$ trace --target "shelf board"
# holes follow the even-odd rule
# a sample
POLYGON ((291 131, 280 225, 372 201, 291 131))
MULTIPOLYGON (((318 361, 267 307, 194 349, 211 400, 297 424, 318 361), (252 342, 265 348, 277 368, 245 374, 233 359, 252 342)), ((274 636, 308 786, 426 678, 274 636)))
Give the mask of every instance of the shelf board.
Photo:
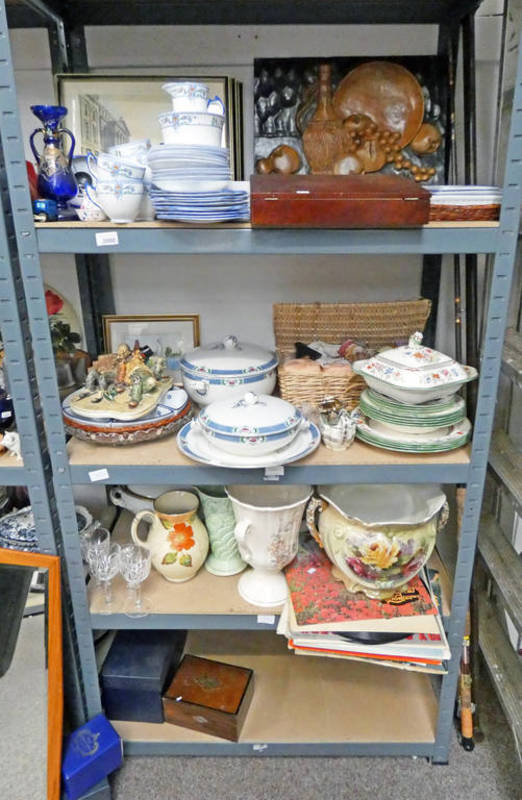
MULTIPOLYGON (((91 581, 88 588, 88 598, 92 629, 175 629, 260 630, 276 628, 281 607, 268 608, 256 607, 243 600, 236 589, 240 574, 226 577, 212 575, 203 566, 194 578, 183 583, 173 583, 166 580, 153 568, 144 586, 144 592, 152 602, 152 611, 147 617, 131 618, 121 612, 126 599, 126 585, 120 575, 113 580, 113 603, 115 613, 109 615, 100 613, 104 603, 102 590, 91 581), (263 617, 264 622, 259 620, 259 615, 263 617)), ((442 594, 442 612, 446 617, 450 614, 448 601, 451 596, 451 585, 446 571, 438 555, 435 551, 429 560, 429 566, 439 570, 442 594)), ((130 529, 133 515, 123 510, 112 533, 112 541, 122 544, 131 542, 130 529)))
MULTIPOLYGON (((117 447, 87 443, 76 439, 71 439, 68 446, 72 482, 76 484, 92 482, 91 473, 106 469, 107 477, 96 482, 111 484, 145 483, 154 484, 191 484, 264 483, 265 475, 263 469, 229 469, 198 464, 185 456, 178 450, 175 437, 171 436, 159 441, 130 446, 117 447)), ((311 483, 399 483, 403 482, 414 483, 459 483, 467 481, 470 461, 469 445, 447 453, 433 454, 410 454, 387 451, 356 441, 348 450, 340 452, 328 450, 322 445, 311 455, 287 467, 279 482, 292 484, 311 483)))
POLYGON ((236 224, 186 225, 178 223, 149 222, 115 226, 111 223, 98 223, 59 222, 37 224, 38 247, 41 253, 123 253, 214 254, 242 255, 255 254, 398 254, 491 253, 495 252, 499 225, 495 222, 465 223, 460 222, 434 223, 418 228, 370 229, 254 229, 248 224, 236 224), (117 231, 118 245, 98 246, 95 233, 110 231, 117 231))
MULTIPOLYGON (((473 13, 480 4, 480 0, 417 0, 413 3, 409 0, 352 0, 348 3, 343 0, 218 0, 124 0, 77 0, 74 4, 74 18, 77 24, 90 25, 157 25, 242 25, 277 24, 281 25, 320 24, 443 24, 451 17, 457 20, 468 14, 473 13)), ((39 27, 45 25, 45 17, 19 0, 7 0, 8 19, 10 27, 39 27)), ((52 8, 57 3, 48 3, 52 8)))
POLYGON ((378 754, 429 755, 434 742, 438 704, 428 675, 337 659, 294 655, 288 652, 284 639, 271 632, 243 633, 236 631, 191 631, 187 641, 186 652, 254 669, 254 695, 238 744, 174 725, 111 721, 125 743, 125 752, 129 754, 147 753, 151 754, 170 753, 250 755, 345 754, 378 754))
MULTIPOLYGON (((193 579, 182 583, 170 583, 153 568, 144 586, 144 592, 151 600, 153 612, 146 617, 135 619, 116 611, 124 605, 126 598, 126 584, 120 575, 113 580, 113 602, 116 613, 109 615, 98 613, 103 606, 103 591, 91 581, 88 590, 88 597, 92 628, 97 629, 148 628, 175 629, 183 628, 256 629, 276 628, 279 608, 256 608, 242 599, 237 590, 238 575, 224 577, 212 575, 203 567, 193 579), (257 614, 264 615, 274 615, 274 623, 258 623, 257 614)), ((121 544, 131 542, 130 527, 134 515, 123 510, 112 533, 112 540, 121 544)))
POLYGON ((482 518, 480 525, 478 544, 480 554, 486 564, 519 633, 522 634, 522 599, 520 593, 522 585, 522 561, 504 535, 498 523, 492 516, 482 518))
POLYGON ((29 481, 22 461, 17 459, 7 451, 0 455, 0 485, 21 486, 27 485, 29 481))

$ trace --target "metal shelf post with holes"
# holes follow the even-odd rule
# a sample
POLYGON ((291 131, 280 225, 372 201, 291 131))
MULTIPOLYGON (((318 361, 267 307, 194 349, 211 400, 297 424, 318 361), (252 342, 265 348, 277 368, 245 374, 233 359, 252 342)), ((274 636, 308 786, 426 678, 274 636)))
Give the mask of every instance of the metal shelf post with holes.
MULTIPOLYGON (((60 538, 70 590, 71 610, 81 668, 80 674, 85 716, 90 717, 101 708, 92 632, 97 627, 189 628, 192 653, 219 652, 219 631, 227 629, 231 652, 237 654, 243 631, 257 630, 247 661, 258 673, 257 688, 268 714, 253 713, 240 743, 226 742, 175 727, 118 723, 127 753, 211 755, 395 755, 424 756, 439 764, 448 760, 460 655, 473 566, 519 222, 522 175, 522 61, 518 68, 500 223, 476 225, 429 225, 419 230, 313 231, 263 231, 244 226, 195 228, 150 223, 125 227, 52 224, 34 229, 29 206, 12 66, 9 53, 4 0, 0 0, 0 36, 3 81, 0 90, 8 167, 17 249, 36 358, 35 364, 53 476, 52 490, 60 523, 60 538), (86 591, 74 511, 73 484, 87 482, 161 484, 262 483, 267 476, 261 471, 223 470, 196 465, 178 453, 169 440, 121 450, 72 440, 66 445, 46 314, 39 258, 41 252, 217 254, 287 253, 456 254, 490 253, 494 256, 482 354, 472 446, 449 454, 417 456, 374 450, 356 445, 340 455, 321 449, 295 466, 287 467, 279 478, 280 483, 399 482, 466 484, 467 490, 450 609, 445 621, 452 654, 448 672, 434 688, 425 675, 394 670, 383 683, 381 673, 373 673, 373 702, 360 688, 375 667, 326 659, 292 659, 272 634, 278 613, 249 607, 237 598, 232 579, 216 578, 205 572, 175 590, 151 578, 150 593, 156 607, 150 617, 129 620, 118 614, 100 618, 95 590, 86 591), (323 702, 337 713, 307 715, 298 726, 290 724, 296 708, 302 707, 312 681, 320 682, 325 691, 323 702), (394 724, 382 724, 382 707, 394 724)), ((346 4, 345 22, 443 22, 448 13, 454 22, 475 9, 477 2, 391 3, 379 2, 346 4), (367 18, 370 6, 376 14, 372 21, 367 18)), ((179 11, 179 24, 191 16, 191 3, 125 3, 125 20, 140 25, 139 7, 146 7, 156 21, 163 8, 166 24, 173 8, 179 11)), ((244 21, 256 3, 203 3, 201 23, 210 5, 219 10, 211 22, 228 22, 225 9, 236 8, 235 25, 244 21)), ((291 3, 264 3, 270 22, 283 21, 291 3)), ((94 25, 101 5, 91 0, 77 4, 80 12, 94 25)), ((325 22, 338 22, 339 3, 325 3, 325 22)), ((129 519, 121 515, 114 536, 128 532, 129 519)), ((109 2, 103 6, 108 20, 119 3, 109 2)), ((300 4, 300 15, 318 3, 300 4)))

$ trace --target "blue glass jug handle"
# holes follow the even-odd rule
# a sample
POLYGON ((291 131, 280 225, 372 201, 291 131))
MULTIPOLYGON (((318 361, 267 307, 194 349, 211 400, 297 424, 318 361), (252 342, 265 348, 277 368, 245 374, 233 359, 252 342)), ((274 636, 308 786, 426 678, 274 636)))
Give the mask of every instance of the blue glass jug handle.
POLYGON ((43 134, 43 129, 35 129, 31 135, 29 141, 31 150, 35 159, 37 165, 41 164, 40 163, 40 157, 35 147, 34 143, 34 139, 37 134, 43 134))
POLYGON ((74 155, 74 151, 76 144, 75 138, 73 134, 69 129, 65 128, 60 128, 60 135, 68 134, 71 140, 71 144, 68 156, 68 164, 69 168, 71 167, 73 155, 74 155))

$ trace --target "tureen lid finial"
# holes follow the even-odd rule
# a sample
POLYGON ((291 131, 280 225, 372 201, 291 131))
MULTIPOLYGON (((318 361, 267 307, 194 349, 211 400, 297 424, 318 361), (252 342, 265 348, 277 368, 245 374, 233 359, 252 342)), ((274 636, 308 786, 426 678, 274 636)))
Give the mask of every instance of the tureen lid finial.
POLYGON ((244 396, 244 400, 245 404, 249 406, 257 403, 258 397, 254 392, 247 392, 244 396))
POLYGON ((422 332, 417 331, 409 337, 409 346, 412 347, 418 347, 422 344, 423 336, 422 332))
POLYGON ((223 341, 224 348, 229 350, 237 348, 238 344, 238 339, 237 337, 233 335, 228 335, 223 341))

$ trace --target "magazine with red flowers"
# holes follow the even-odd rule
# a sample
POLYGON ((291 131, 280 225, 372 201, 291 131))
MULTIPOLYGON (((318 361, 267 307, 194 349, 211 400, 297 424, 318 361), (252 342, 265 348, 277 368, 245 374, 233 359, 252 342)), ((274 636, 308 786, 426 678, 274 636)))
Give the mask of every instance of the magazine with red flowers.
POLYGON ((387 602, 368 598, 363 592, 353 593, 348 591, 342 581, 335 580, 331 574, 331 563, 326 555, 312 539, 307 539, 300 544, 296 559, 284 570, 289 589, 289 627, 291 631, 348 631, 424 633, 438 634, 437 609, 432 594, 418 575, 387 602))

